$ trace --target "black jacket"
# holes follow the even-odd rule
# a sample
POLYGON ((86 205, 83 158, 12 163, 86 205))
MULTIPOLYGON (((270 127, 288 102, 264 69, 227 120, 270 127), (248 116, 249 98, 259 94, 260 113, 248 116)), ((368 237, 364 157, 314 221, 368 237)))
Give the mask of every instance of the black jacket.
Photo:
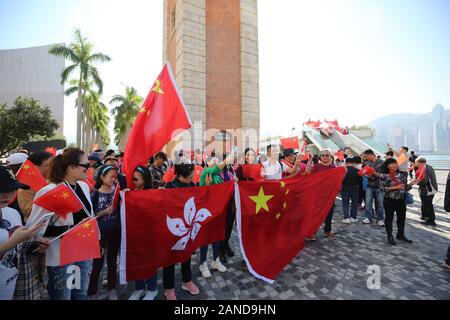
POLYGON ((446 212, 450 212, 450 172, 447 178, 445 194, 444 203, 444 208, 446 212))

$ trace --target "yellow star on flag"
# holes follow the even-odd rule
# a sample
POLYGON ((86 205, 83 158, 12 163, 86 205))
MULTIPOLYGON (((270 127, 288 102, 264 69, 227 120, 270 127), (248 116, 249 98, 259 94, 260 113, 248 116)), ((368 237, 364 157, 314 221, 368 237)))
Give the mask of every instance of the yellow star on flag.
POLYGON ((283 208, 286 209, 287 205, 286 201, 285 203, 284 201, 283 208))
POLYGON ((87 221, 84 225, 83 223, 83 228, 85 229, 89 229, 91 226, 92 225, 88 222, 87 221))
POLYGON ((261 188, 258 195, 256 196, 249 196, 250 199, 256 203, 256 213, 257 215, 262 208, 268 212, 269 212, 269 208, 268 207, 267 202, 275 196, 271 195, 268 195, 264 194, 264 190, 262 186, 261 188))
POLYGON ((281 217, 282 216, 281 213, 277 213, 276 215, 276 219, 279 220, 281 217))
POLYGON ((64 192, 61 196, 64 200, 65 199, 69 198, 69 196, 68 192, 64 192))
POLYGON ((289 194, 290 190, 287 190, 285 194, 287 196, 289 194))
POLYGON ((26 164, 22 167, 26 170, 30 169, 30 166, 27 164, 26 164))
POLYGON ((279 182, 281 183, 281 188, 285 188, 286 184, 284 181, 279 182))
POLYGON ((145 113, 146 111, 145 107, 141 107, 139 111, 141 113, 145 113))
POLYGON ((164 92, 161 88, 161 82, 160 80, 156 80, 156 86, 154 88, 153 87, 151 91, 153 91, 159 94, 164 94, 164 92))

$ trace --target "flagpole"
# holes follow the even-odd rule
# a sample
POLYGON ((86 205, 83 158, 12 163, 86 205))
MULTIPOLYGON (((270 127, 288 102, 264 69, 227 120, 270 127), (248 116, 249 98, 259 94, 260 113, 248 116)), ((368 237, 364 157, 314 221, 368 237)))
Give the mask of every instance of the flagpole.
POLYGON ((81 203, 82 207, 86 214, 87 214, 90 218, 91 214, 84 205, 84 204, 75 192, 70 186, 68 182, 66 181, 64 181, 64 182, 68 188, 69 188, 79 201, 81 203))

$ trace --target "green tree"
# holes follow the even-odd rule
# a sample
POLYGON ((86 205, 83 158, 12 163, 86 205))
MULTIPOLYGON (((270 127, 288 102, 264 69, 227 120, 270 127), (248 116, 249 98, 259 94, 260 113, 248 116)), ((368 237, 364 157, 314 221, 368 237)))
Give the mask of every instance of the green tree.
POLYGON ((8 108, 6 104, 0 105, 0 158, 33 139, 34 137, 39 136, 47 139, 53 137, 59 126, 56 120, 52 118, 51 110, 46 106, 42 106, 36 99, 19 97, 14 102, 13 108, 8 108))
POLYGON ((136 118, 143 100, 142 96, 139 96, 136 89, 132 87, 126 87, 125 94, 123 95, 118 95, 114 96, 110 102, 110 104, 115 104, 116 106, 112 111, 112 113, 115 117, 115 124, 114 128, 115 136, 115 142, 118 146, 122 141, 124 136, 130 129, 136 118))
POLYGON ((68 95, 77 92, 77 145, 82 148, 86 149, 86 145, 82 145, 82 125, 86 129, 82 119, 86 117, 82 115, 84 111, 82 98, 86 93, 86 91, 82 84, 92 80, 97 86, 100 95, 103 91, 103 83, 100 77, 97 69, 94 65, 99 62, 106 62, 111 61, 110 57, 102 53, 93 53, 94 48, 93 44, 89 42, 87 38, 82 37, 81 32, 78 28, 75 32, 75 41, 68 45, 56 45, 49 50, 49 53, 56 56, 63 56, 66 60, 70 61, 71 65, 64 69, 61 75, 61 83, 64 84, 68 83, 70 75, 76 72, 77 74, 77 84, 70 87, 65 93, 68 95))

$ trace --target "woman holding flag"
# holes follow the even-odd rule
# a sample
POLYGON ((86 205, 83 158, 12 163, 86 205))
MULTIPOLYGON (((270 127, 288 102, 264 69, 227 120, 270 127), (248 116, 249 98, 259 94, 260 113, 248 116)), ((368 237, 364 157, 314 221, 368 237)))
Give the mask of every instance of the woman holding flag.
MULTIPOLYGON (((135 282, 135 290, 128 300, 139 300, 143 297, 143 300, 154 300, 158 294, 157 285, 157 274, 151 278, 144 280, 140 280, 135 282)), ((152 189, 152 176, 150 171, 147 167, 143 166, 138 166, 135 170, 133 174, 133 180, 135 187, 135 191, 152 189)), ((127 189, 123 191, 127 192, 131 190, 127 189)))
MULTIPOLYGON (((53 239, 46 253, 46 262, 48 278, 47 289, 51 300, 87 300, 87 292, 91 267, 91 260, 80 261, 64 265, 61 262, 61 249, 60 251, 61 236, 71 229, 86 220, 94 217, 89 191, 89 186, 85 183, 81 181, 87 178, 87 171, 90 166, 87 156, 82 150, 75 148, 69 148, 53 159, 51 166, 49 177, 50 184, 37 192, 34 205, 26 226, 28 227, 32 226, 42 220, 44 216, 52 212, 56 213, 50 220, 48 225, 42 237, 53 239), (73 204, 73 199, 77 199, 76 208, 77 208, 63 216, 58 214, 56 210, 50 211, 43 206, 50 207, 44 204, 37 205, 36 201, 50 193, 61 188, 69 189, 70 195, 66 190, 61 194, 62 198, 71 201, 67 205, 73 204), (72 283, 75 271, 79 276, 79 286, 73 286, 72 283)), ((51 197, 46 202, 52 202, 51 197)), ((62 207, 64 203, 60 202, 62 207)))
POLYGON ((116 185, 118 177, 118 169, 114 166, 102 166, 99 170, 94 192, 92 194, 92 198, 93 210, 97 217, 101 236, 100 244, 102 253, 100 258, 94 259, 92 272, 90 276, 88 295, 91 300, 95 300, 97 295, 99 278, 103 266, 105 254, 107 257, 108 281, 108 300, 118 300, 116 290, 117 268, 117 261, 120 245, 120 217, 117 203, 118 199, 118 194, 120 187, 116 185))

